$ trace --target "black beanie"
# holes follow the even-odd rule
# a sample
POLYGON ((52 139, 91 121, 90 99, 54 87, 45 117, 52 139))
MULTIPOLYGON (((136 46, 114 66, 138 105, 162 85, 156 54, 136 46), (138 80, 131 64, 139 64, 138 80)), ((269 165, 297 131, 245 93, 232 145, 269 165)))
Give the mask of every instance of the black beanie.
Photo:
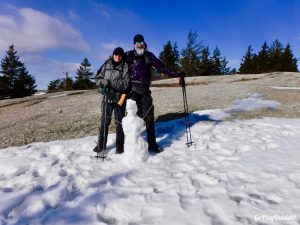
POLYGON ((124 54, 124 50, 120 47, 118 47, 114 49, 113 54, 114 55, 119 55, 123 56, 124 54))
POLYGON ((134 37, 134 44, 137 42, 144 42, 144 39, 143 35, 139 34, 136 34, 134 37))

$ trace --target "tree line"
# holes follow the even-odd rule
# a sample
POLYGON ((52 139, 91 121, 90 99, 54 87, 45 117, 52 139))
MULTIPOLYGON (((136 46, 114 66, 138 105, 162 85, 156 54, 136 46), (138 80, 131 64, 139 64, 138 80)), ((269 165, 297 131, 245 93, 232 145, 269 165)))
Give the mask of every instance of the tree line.
POLYGON ((252 50, 251 44, 248 48, 244 56, 243 56, 241 65, 239 69, 239 73, 244 74, 256 74, 261 73, 281 71, 298 72, 297 65, 297 60, 293 54, 290 44, 287 44, 284 48, 282 42, 281 44, 279 40, 275 40, 269 47, 266 41, 262 44, 261 49, 258 53, 253 53, 253 48, 252 50))
POLYGON ((294 55, 290 44, 286 44, 285 48, 279 40, 275 40, 270 46, 265 41, 263 44, 260 51, 254 54, 251 44, 243 57, 238 71, 234 68, 232 69, 227 66, 228 62, 226 58, 221 56, 221 51, 216 46, 211 56, 209 46, 205 46, 201 40, 199 43, 197 32, 190 31, 188 35, 186 47, 179 52, 176 41, 173 45, 169 40, 164 46, 163 50, 160 54, 160 58, 166 65, 175 70, 179 70, 186 73, 189 76, 225 75, 238 73, 241 74, 254 74, 272 72, 281 71, 294 72, 298 72, 297 63, 298 59, 294 55))
POLYGON ((221 53, 218 47, 215 47, 211 56, 209 46, 203 44, 203 41, 200 42, 197 40, 198 36, 197 32, 189 31, 188 35, 186 47, 179 52, 176 41, 173 45, 170 40, 164 45, 163 50, 158 57, 170 68, 179 71, 185 72, 187 76, 199 76, 218 75, 222 75, 235 74, 236 70, 231 68, 227 66, 228 62, 226 58, 221 56, 221 53))
POLYGON ((68 72, 65 73, 65 78, 53 80, 48 85, 48 92, 66 91, 71 90, 84 90, 96 88, 96 84, 93 80, 94 78, 94 74, 91 70, 91 64, 87 58, 84 58, 76 73, 75 80, 71 79, 73 78, 68 75, 68 72))
MULTIPOLYGON (((200 76, 240 74, 253 74, 280 71, 298 72, 297 63, 298 59, 294 56, 290 43, 285 46, 277 39, 269 46, 267 42, 264 42, 259 52, 254 54, 250 44, 241 60, 240 68, 236 72, 236 68, 229 68, 227 58, 222 56, 217 45, 212 52, 212 55, 208 45, 204 45, 202 41, 198 41, 198 32, 190 30, 188 34, 186 47, 179 52, 177 43, 172 44, 172 41, 167 41, 159 55, 159 57, 170 69, 185 72, 187 76, 200 76)), ((21 62, 12 44, 6 53, 6 56, 1 60, 0 81, 0 99, 7 98, 14 98, 23 97, 34 94, 37 91, 34 76, 30 75, 23 62, 21 62)), ((91 89, 96 87, 94 80, 94 74, 91 70, 91 64, 87 58, 84 58, 76 73, 75 80, 66 72, 64 78, 52 80, 47 86, 48 92, 91 89)))

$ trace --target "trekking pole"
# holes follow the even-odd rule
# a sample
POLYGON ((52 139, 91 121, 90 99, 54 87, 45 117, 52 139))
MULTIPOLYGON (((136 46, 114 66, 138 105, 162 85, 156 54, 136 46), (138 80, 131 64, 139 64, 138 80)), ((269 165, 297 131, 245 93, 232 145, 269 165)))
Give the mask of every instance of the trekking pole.
POLYGON ((187 98, 186 91, 186 87, 184 79, 183 78, 182 84, 181 82, 183 97, 184 111, 185 123, 186 133, 187 141, 186 143, 189 148, 192 145, 193 141, 192 141, 190 125, 191 125, 189 118, 189 112, 187 98))
MULTIPOLYGON (((99 137, 98 139, 98 147, 97 156, 95 156, 97 159, 102 158, 103 160, 103 162, 106 157, 104 153, 106 149, 105 148, 106 134, 106 130, 105 130, 107 115, 106 116, 107 110, 107 102, 105 102, 106 100, 106 95, 104 95, 103 98, 103 102, 104 106, 102 107, 104 111, 104 120, 103 129, 104 133, 103 131, 102 151, 102 156, 100 156, 100 150, 99 141, 99 137)), ((100 126, 99 136, 101 135, 101 128, 100 126)))

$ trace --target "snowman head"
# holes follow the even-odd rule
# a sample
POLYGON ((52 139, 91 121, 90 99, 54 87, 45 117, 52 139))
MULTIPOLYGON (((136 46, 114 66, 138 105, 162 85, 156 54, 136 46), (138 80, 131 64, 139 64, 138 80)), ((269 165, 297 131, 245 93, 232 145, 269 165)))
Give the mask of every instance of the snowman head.
POLYGON ((136 102, 134 100, 128 99, 126 103, 126 110, 128 115, 136 115, 138 109, 137 108, 136 102))

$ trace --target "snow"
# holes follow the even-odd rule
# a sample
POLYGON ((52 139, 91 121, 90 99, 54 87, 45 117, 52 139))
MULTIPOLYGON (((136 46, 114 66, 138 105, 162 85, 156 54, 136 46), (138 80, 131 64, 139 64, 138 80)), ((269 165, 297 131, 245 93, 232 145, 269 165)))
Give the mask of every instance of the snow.
POLYGON ((275 86, 269 86, 274 89, 285 90, 300 90, 300 87, 289 87, 275 86))
POLYGON ((38 96, 43 95, 48 93, 45 91, 37 91, 34 95, 34 96, 38 96))
POLYGON ((68 95, 67 93, 62 93, 64 94, 59 94, 51 96, 48 96, 48 98, 53 98, 64 97, 68 95))
MULTIPOLYGON (((237 100, 232 108, 200 111, 191 113, 193 146, 187 148, 186 141, 184 119, 156 123, 157 141, 166 151, 156 155, 148 155, 144 161, 142 151, 138 152, 138 146, 144 147, 138 134, 125 133, 129 137, 137 135, 131 150, 127 144, 124 154, 119 155, 115 154, 115 134, 109 134, 107 158, 103 161, 95 158, 92 150, 98 137, 94 136, 71 140, 42 143, 33 143, 29 145, 4 149, 0 149, 0 224, 116 224, 120 225, 135 224, 170 224, 174 225, 185 224, 191 225, 272 224, 299 224, 300 202, 300 138, 300 119, 286 119, 268 118, 247 120, 223 121, 225 117, 242 109, 247 110, 262 107, 277 107, 278 103, 265 100, 258 94, 251 94, 245 99, 237 100), (127 155, 130 150, 136 154, 127 155)), ((135 117, 134 109, 127 119, 135 117)), ((128 127, 135 126, 132 122, 128 127)))

